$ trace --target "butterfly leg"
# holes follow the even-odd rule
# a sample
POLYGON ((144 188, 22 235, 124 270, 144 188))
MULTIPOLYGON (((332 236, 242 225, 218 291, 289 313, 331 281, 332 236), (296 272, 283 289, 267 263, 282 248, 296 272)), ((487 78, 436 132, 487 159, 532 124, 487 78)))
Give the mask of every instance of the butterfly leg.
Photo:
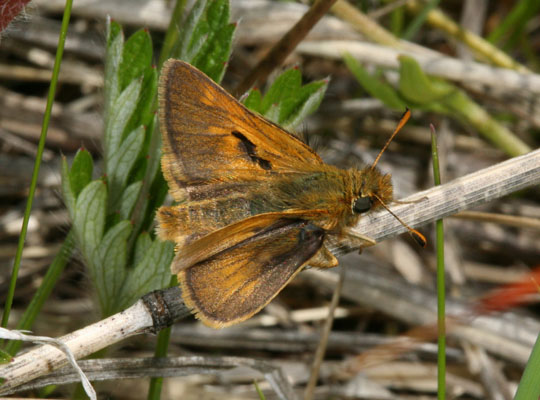
POLYGON ((371 246, 376 244, 375 240, 369 237, 353 231, 350 229, 346 229, 343 231, 343 235, 349 240, 351 245, 354 247, 366 247, 371 246))
POLYGON ((330 268, 338 266, 338 261, 331 251, 324 245, 323 245, 317 253, 309 260, 308 265, 319 268, 330 268))

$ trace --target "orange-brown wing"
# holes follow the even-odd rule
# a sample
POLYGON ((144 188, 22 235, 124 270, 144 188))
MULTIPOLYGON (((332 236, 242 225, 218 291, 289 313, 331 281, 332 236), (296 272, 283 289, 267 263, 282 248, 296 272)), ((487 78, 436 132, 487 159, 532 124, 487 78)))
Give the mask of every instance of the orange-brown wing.
POLYGON ((216 328, 225 327, 246 320, 269 303, 321 248, 325 235, 325 231, 307 221, 296 219, 282 219, 267 229, 237 244, 211 256, 178 273, 185 304, 196 312, 196 316, 207 325, 216 328))
POLYGON ((163 66, 159 86, 159 117, 163 143, 162 169, 173 197, 177 201, 186 200, 200 202, 208 199, 229 198, 243 193, 251 186, 277 173, 298 172, 323 163, 319 156, 299 139, 246 108, 203 73, 187 63, 177 60, 169 60, 163 66))
POLYGON ((171 273, 176 274, 185 269, 192 268, 198 263, 228 249, 235 247, 242 243, 266 232, 271 232, 275 230, 277 226, 290 223, 291 220, 309 220, 317 219, 327 214, 327 211, 321 210, 312 210, 308 211, 295 211, 277 212, 261 214, 233 223, 223 228, 214 231, 194 241, 185 243, 174 239, 177 243, 177 249, 182 248, 177 254, 171 265, 171 273))

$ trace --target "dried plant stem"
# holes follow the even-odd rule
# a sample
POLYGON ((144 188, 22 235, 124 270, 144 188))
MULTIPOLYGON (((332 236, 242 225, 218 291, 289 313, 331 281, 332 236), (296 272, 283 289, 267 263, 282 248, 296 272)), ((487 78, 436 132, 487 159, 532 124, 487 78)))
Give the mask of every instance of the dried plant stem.
POLYGON ((518 92, 522 95, 540 93, 540 74, 524 73, 514 70, 499 68, 473 61, 465 61, 439 54, 426 54, 403 49, 395 49, 387 46, 371 43, 348 40, 326 40, 328 41, 306 42, 300 43, 297 50, 301 53, 315 56, 319 56, 341 60, 346 52, 351 54, 356 60, 383 67, 398 68, 399 64, 398 55, 406 55, 412 57, 419 63, 423 71, 427 74, 451 80, 455 82, 474 84, 479 84, 495 89, 518 92))
MULTIPOLYGON (((72 351, 76 359, 82 358, 121 340, 145 330, 152 326, 153 322, 151 316, 146 309, 142 301, 138 301, 135 305, 120 313, 67 335, 60 338, 72 351)), ((16 357, 6 366, 0 369, 0 376, 4 379, 4 383, 0 389, 0 393, 4 393, 22 384, 66 365, 67 359, 64 353, 54 346, 48 345, 43 345, 16 357)))
MULTIPOLYGON (((514 69, 523 72, 530 72, 526 67, 518 63, 498 48, 479 36, 469 31, 464 29, 438 9, 434 9, 429 12, 427 16, 427 22, 437 28, 468 45, 475 54, 488 60, 494 64, 505 68, 514 69)), ((424 6, 418 0, 410 0, 407 4, 408 8, 414 12, 420 12, 424 6)))
MULTIPOLYGON (((392 211, 413 228, 419 227, 477 205, 486 203, 514 192, 540 183, 540 148, 525 155, 513 158, 506 161, 457 179, 448 183, 416 194, 405 199, 405 201, 415 201, 415 203, 397 204, 391 207, 392 211)), ((366 214, 353 229, 353 231, 379 241, 404 233, 406 229, 384 209, 373 213, 366 214)))
POLYGON ((426 48, 407 41, 401 40, 378 23, 345 0, 338 0, 331 10, 334 15, 351 24, 354 29, 368 38, 373 41, 396 49, 415 51, 426 54, 437 54, 437 52, 430 50, 426 48))
POLYGON ((454 218, 493 223, 521 228, 533 229, 540 232, 540 218, 529 217, 510 215, 492 213, 475 211, 462 211, 451 217, 454 218))

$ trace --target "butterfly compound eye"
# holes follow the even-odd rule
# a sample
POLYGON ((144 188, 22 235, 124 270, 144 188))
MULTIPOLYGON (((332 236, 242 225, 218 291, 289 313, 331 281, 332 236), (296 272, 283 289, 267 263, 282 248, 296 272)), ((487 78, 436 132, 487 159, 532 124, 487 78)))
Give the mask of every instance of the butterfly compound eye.
POLYGON ((353 211, 358 214, 368 212, 371 208, 373 203, 370 197, 358 197, 360 198, 356 199, 353 205, 353 211))

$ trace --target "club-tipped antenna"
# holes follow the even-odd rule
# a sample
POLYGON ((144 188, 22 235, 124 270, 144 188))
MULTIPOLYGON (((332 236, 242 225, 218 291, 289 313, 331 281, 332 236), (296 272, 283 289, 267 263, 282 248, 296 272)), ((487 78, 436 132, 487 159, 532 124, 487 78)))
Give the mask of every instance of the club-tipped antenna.
POLYGON ((386 150, 390 143, 396 135, 402 128, 407 122, 410 118, 411 114, 410 110, 407 107, 406 110, 402 115, 399 121, 397 126, 394 131, 381 150, 377 156, 375 160, 371 166, 371 170, 373 170, 384 152, 386 150))
POLYGON ((412 228, 407 224, 393 212, 389 209, 389 208, 381 199, 378 195, 374 194, 372 194, 386 210, 404 226, 409 232, 415 241, 422 247, 426 247, 427 243, 427 241, 425 237, 418 231, 412 228))

